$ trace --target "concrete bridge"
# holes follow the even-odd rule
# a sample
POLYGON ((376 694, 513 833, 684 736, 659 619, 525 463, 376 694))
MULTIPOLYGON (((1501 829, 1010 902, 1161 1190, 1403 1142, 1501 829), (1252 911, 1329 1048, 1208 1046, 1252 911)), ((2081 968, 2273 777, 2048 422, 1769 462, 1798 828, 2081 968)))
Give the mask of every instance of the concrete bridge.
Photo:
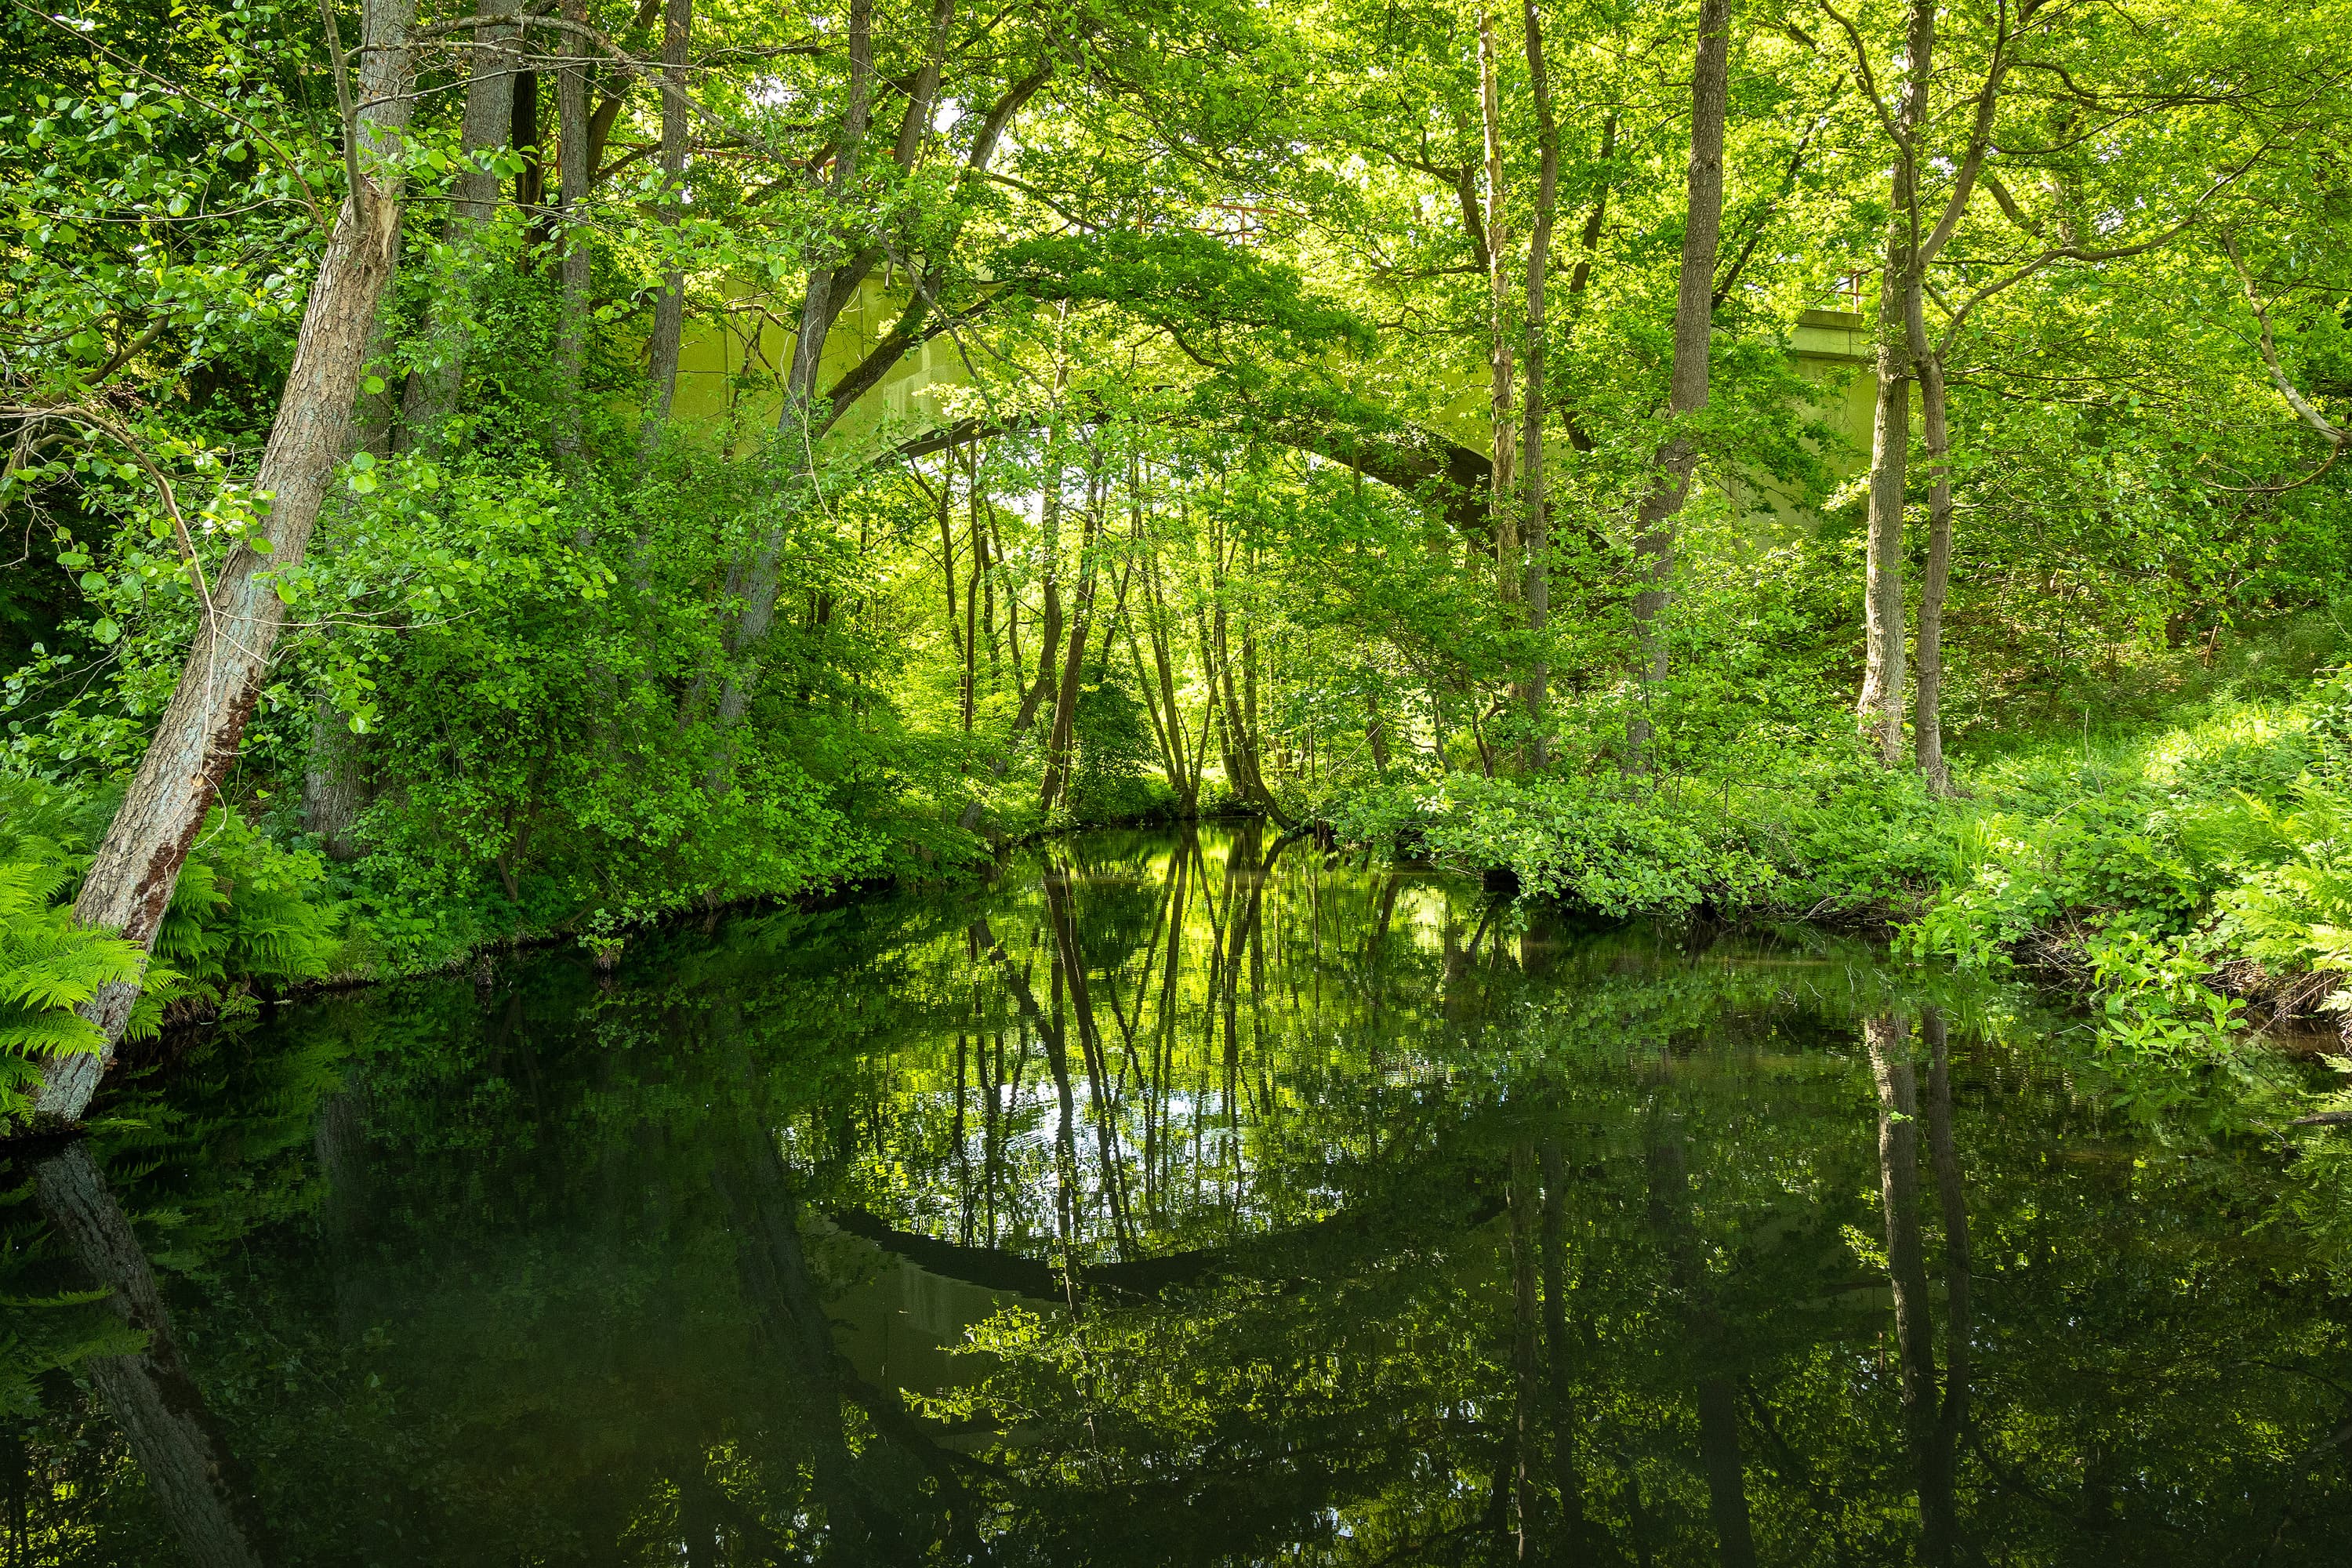
MULTIPOLYGON (((1425 424, 1379 436, 1305 416, 1268 417, 1255 431, 1410 491, 1438 479, 1452 481, 1447 510, 1466 530, 1484 531, 1484 502, 1477 498, 1491 471, 1484 370, 1473 366, 1458 372, 1459 391, 1425 424)), ((715 420, 732 416, 757 428, 773 428, 793 339, 789 301, 746 288, 718 316, 701 315, 688 321, 672 412, 680 419, 715 420)), ((989 424, 963 351, 953 335, 942 332, 914 347, 846 410, 823 440, 830 452, 845 455, 901 447, 931 451, 958 422, 989 424)), ((1859 313, 1810 309, 1801 313, 1791 334, 1790 355, 1799 372, 1821 389, 1813 408, 1847 446, 1829 455, 1832 470, 1843 479, 1864 465, 1870 444, 1874 391, 1866 374, 1873 350, 1859 313)), ((884 270, 869 278, 834 324, 822 362, 822 385, 832 386, 884 340, 905 309, 909 292, 898 276, 884 270)), ((1775 481, 1733 488, 1743 515, 1759 521, 1811 519, 1801 499, 1775 481)))

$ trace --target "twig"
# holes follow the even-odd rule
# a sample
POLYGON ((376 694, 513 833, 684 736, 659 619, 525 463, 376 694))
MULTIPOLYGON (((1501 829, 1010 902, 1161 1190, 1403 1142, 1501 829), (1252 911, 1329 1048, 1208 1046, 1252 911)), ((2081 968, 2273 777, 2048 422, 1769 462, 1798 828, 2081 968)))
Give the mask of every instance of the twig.
POLYGON ((15 417, 28 427, 50 420, 79 422, 113 439, 129 452, 152 479, 157 488, 208 624, 217 627, 218 616, 170 480, 129 433, 99 410, 77 404, 36 406, 0 406, 0 417, 15 417))
POLYGON ((330 233, 332 226, 316 193, 302 172, 302 164, 257 126, 224 106, 181 87, 145 66, 126 59, 79 30, 21 0, 9 0, 10 5, 84 45, 123 69, 147 78, 172 92, 201 105, 236 123, 275 153, 302 191, 320 234, 330 233))

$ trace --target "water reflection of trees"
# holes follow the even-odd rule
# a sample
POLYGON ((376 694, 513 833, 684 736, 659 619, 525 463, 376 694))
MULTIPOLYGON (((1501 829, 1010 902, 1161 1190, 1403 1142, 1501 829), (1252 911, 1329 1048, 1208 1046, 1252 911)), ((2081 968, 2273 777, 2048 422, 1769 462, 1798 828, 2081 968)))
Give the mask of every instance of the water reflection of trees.
MULTIPOLYGON (((749 921, 608 990, 565 966, 340 1004, 308 1016, 359 1058, 350 1087, 319 1105, 304 1158, 285 1137, 225 1163, 216 1181, 278 1194, 171 1255, 188 1363, 291 1562, 360 1562, 394 1539, 433 1562, 1599 1562, 1682 1563, 2046 1561, 2323 1561, 2352 1511, 2342 1444, 2352 1372, 2341 1306, 2276 1230, 2248 1237, 2242 1216, 2276 1173, 2224 1148, 2143 1142, 1992 1041, 2012 1000, 1883 968, 1856 948, 1549 931, 1460 887, 1244 832, 1079 840, 972 894, 749 921), (978 1351, 909 1384, 877 1352, 887 1289, 941 1291, 967 1279, 978 1351)), ((119 1473, 82 1476, 84 1503, 46 1502, 58 1561, 104 1561, 96 1541, 157 1508, 119 1473)), ((37 1482, 112 1394, 88 1373, 16 1428, 37 1482)), ((155 1184, 196 1181, 197 1153, 150 1149, 114 1161, 134 1224, 152 1237, 155 1184)))

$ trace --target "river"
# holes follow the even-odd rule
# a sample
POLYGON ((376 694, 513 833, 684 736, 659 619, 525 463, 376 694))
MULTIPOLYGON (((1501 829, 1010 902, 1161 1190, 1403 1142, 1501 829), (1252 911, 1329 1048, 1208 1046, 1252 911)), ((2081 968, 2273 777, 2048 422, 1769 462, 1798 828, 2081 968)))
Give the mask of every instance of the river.
POLYGON ((441 1564, 1609 1563, 1677 1564, 2343 1563, 2352 1533, 2352 1309, 2302 1212, 2312 1192, 2273 1136, 2147 1112, 2101 1075, 2083 1023, 2021 988, 1909 965, 1817 931, 1574 930, 1433 873, 1392 870, 1248 828, 1090 834, 1018 854, 989 886, 723 918, 639 940, 609 975, 568 951, 295 1005, 205 1040, 124 1089, 87 1142, 0 1154, 0 1399, 8 1486, 0 1563, 441 1564))

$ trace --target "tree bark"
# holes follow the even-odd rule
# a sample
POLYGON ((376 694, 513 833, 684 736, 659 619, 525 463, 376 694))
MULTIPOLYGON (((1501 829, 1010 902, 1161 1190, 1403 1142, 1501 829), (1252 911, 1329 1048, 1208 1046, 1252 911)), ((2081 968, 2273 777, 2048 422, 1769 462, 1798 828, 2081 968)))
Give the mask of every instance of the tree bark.
POLYGON ((541 143, 540 72, 525 68, 517 72, 512 82, 509 143, 521 159, 522 166, 515 175, 513 201, 519 209, 533 216, 535 230, 541 218, 546 187, 541 143))
POLYGON ((1236 683, 1223 573, 1219 571, 1212 621, 1214 647, 1209 677, 1222 697, 1225 763, 1229 783, 1239 798, 1269 816, 1286 832, 1297 824, 1265 783, 1260 766, 1253 678, 1249 668, 1250 637, 1244 634, 1244 680, 1236 683))
POLYGON ((1668 599, 1677 542, 1676 520, 1685 503, 1696 457, 1696 442, 1679 421, 1706 408, 1709 395, 1713 288, 1720 238, 1725 125, 1727 110, 1729 0, 1701 0, 1692 83, 1693 127, 1667 413, 1677 423, 1654 458, 1655 477, 1638 510, 1635 548, 1639 589, 1634 601, 1638 677, 1644 707, 1628 727, 1632 771, 1647 771, 1653 729, 1645 710, 1650 693, 1670 672, 1670 651, 1661 622, 1668 599))
POLYGON ((968 499, 979 585, 980 640, 991 665, 991 692, 1002 690, 1002 671, 995 616, 996 585, 1002 569, 992 505, 985 499, 982 489, 980 440, 976 437, 968 447, 968 499))
MULTIPOLYGON (((908 352, 948 327, 940 313, 939 292, 945 283, 947 260, 961 234, 970 208, 960 206, 952 211, 943 234, 929 246, 903 311, 883 339, 855 366, 845 373, 829 391, 815 434, 823 435, 857 398, 876 386, 908 352)), ((1011 121, 1050 78, 1055 65, 1048 60, 1012 85, 987 112, 970 149, 957 186, 960 196, 979 186, 1011 121)), ((944 33, 934 32, 935 57, 944 49, 944 33)))
MULTIPOLYGON (((667 0, 664 15, 663 70, 671 89, 661 94, 661 142, 659 156, 668 221, 674 230, 683 222, 682 188, 690 137, 689 110, 680 96, 687 88, 694 0, 667 0)), ((647 344, 647 400, 639 439, 640 463, 648 462, 662 441, 673 404, 683 338, 684 272, 681 266, 667 268, 647 344)))
POLYGON ((1512 358, 1508 316, 1507 242, 1497 75, 1498 58, 1490 5, 1482 0, 1478 17, 1482 121, 1486 184, 1485 237, 1490 302, 1490 518, 1494 534, 1498 596, 1506 602, 1517 601, 1521 593, 1521 549, 1517 532, 1513 458, 1517 441, 1512 413, 1512 358))
POLYGON ((351 832, 370 795, 362 748, 341 710, 322 693, 313 704, 311 734, 304 766, 301 813, 304 828, 319 838, 329 859, 344 863, 358 858, 362 850, 351 832))
POLYGON ((1075 710, 1079 695, 1097 577, 1094 559, 1103 499, 1098 457, 1089 476, 1087 500, 1083 513, 1077 584, 1048 736, 1045 771, 1041 784, 1040 808, 1048 811, 1065 796, 1072 766, 1075 739, 1075 710))
POLYGON ((1548 629, 1549 601, 1549 531, 1546 503, 1543 428, 1546 413, 1546 283, 1558 189, 1559 136, 1543 47, 1538 0, 1524 0, 1524 23, 1532 95, 1538 119, 1539 175, 1527 274, 1526 384, 1523 416, 1524 463, 1522 487, 1528 550, 1527 589, 1529 629, 1536 635, 1538 650, 1528 676, 1526 699, 1532 731, 1530 757, 1538 769, 1547 761, 1546 715, 1549 668, 1541 645, 1548 629))
POLYGON ((514 86, 520 60, 519 0, 483 0, 484 21, 475 28, 461 136, 462 169, 453 183, 443 238, 458 258, 461 285, 433 323, 438 357, 432 366, 411 373, 404 395, 403 421, 406 443, 444 457, 450 449, 449 422, 457 408, 470 342, 474 305, 472 239, 496 213, 500 195, 499 176, 478 166, 483 155, 507 148, 511 136, 514 86))
POLYGON ((1922 584, 1916 637, 1916 668, 1914 723, 1915 759, 1932 794, 1948 795, 1951 789, 1950 770, 1943 750, 1940 719, 1942 674, 1941 622, 1948 588, 1952 543, 1953 501, 1949 470, 1949 441, 1945 382, 1940 359, 1929 353, 1918 361, 1925 456, 1930 469, 1927 556, 1922 584))
MULTIPOLYGON (((1039 653, 1034 679, 1027 683, 1011 733, 1016 739, 1029 731, 1045 698, 1055 689, 1054 655, 1061 647, 1064 616, 1059 592, 1059 557, 1062 507, 1062 468, 1056 427, 1046 431, 1046 464, 1040 513, 1041 621, 1039 653)), ((1016 629, 1013 649, 1018 676, 1019 656, 1016 629)))
POLYGON ((1199 741, 1193 742, 1186 730, 1174 679, 1172 640, 1160 585, 1157 553, 1147 559, 1145 583, 1149 606, 1148 625, 1152 643, 1154 671, 1167 718, 1172 770, 1169 782, 1179 796, 1181 816, 1189 820, 1198 816, 1198 797, 1206 735, 1205 723, 1199 741))
MULTIPOLYGON (((369 334, 395 262, 401 209, 395 147, 409 116, 411 0, 373 0, 367 17, 355 154, 363 184, 343 204, 319 267, 253 490, 270 499, 260 529, 266 552, 240 542, 219 569, 180 679, 86 878, 73 913, 78 924, 109 929, 151 951, 189 849, 237 752, 246 723, 269 676, 271 648, 286 616, 276 581, 300 565, 344 441, 364 367, 369 334)), ((79 1010, 105 1035, 102 1052, 45 1058, 36 1096, 36 1122, 52 1125, 78 1121, 115 1052, 142 987, 133 981, 110 984, 79 1010)))
MULTIPOLYGON (((969 567, 965 588, 961 704, 961 729, 968 738, 975 728, 982 584, 987 576, 988 562, 982 507, 978 493, 978 466, 976 449, 969 463, 968 514, 967 528, 969 567)), ((953 450, 951 447, 948 473, 953 475, 953 450)))

